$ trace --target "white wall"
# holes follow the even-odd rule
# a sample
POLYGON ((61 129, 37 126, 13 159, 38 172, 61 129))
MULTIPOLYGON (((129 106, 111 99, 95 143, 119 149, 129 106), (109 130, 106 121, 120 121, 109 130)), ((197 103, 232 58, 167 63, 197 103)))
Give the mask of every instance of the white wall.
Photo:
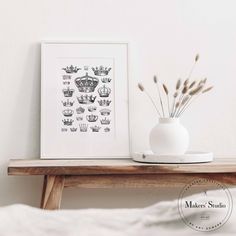
MULTIPOLYGON (((16 203, 24 203, 34 205, 38 205, 42 177, 8 177, 6 173, 7 163, 10 158, 39 158, 39 143, 40 67, 40 43, 41 39, 104 40, 128 40, 130 44, 130 103, 132 138, 132 149, 137 151, 148 149, 148 132, 156 121, 154 110, 142 94, 137 90, 136 85, 138 81, 142 81, 152 92, 152 75, 156 73, 171 86, 179 76, 185 77, 191 65, 195 53, 199 52, 201 57, 193 78, 202 78, 206 76, 215 87, 214 91, 194 104, 190 112, 186 113, 182 121, 189 130, 191 135, 191 148, 195 150, 209 150, 218 155, 230 156, 236 154, 236 123, 234 117, 236 113, 236 65, 236 16, 235 12, 236 2, 232 0, 151 0, 142 1, 120 0, 115 1, 107 0, 20 0, 1 0, 0 9, 0 101, 1 105, 0 126, 0 205, 16 203)), ((153 203, 159 199, 168 199, 176 197, 179 193, 175 189, 155 190, 89 190, 71 189, 64 192, 63 207, 124 207, 143 206, 153 203), (136 202, 130 201, 135 196, 136 202)))

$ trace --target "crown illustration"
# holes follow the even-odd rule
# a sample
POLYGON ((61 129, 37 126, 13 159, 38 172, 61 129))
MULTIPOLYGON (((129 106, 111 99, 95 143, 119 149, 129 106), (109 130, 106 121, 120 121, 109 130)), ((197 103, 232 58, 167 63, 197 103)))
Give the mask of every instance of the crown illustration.
POLYGON ((95 77, 89 76, 87 72, 85 76, 79 77, 75 79, 75 83, 79 91, 80 92, 84 92, 88 93, 90 92, 94 92, 94 90, 98 84, 99 80, 95 77))
POLYGON ((97 107, 95 106, 89 106, 88 109, 89 113, 90 112, 96 111, 97 107))
POLYGON ((78 121, 82 121, 83 119, 83 117, 76 117, 77 122, 78 121))
POLYGON ((63 81, 63 85, 70 85, 70 82, 68 81, 63 81))
POLYGON ((92 129, 92 132, 99 132, 99 131, 101 127, 100 127, 96 125, 94 126, 89 127, 92 129))
POLYGON ((87 115, 86 118, 89 122, 93 122, 97 121, 98 117, 99 116, 95 115, 91 114, 92 115, 87 115))
POLYGON ((111 100, 107 100, 106 99, 102 100, 98 100, 99 105, 102 106, 109 106, 111 102, 111 100))
POLYGON ((100 109, 100 114, 105 116, 110 115, 111 111, 112 110, 106 109, 102 109, 101 111, 100 109))
POLYGON ((71 79, 71 75, 64 75, 62 76, 63 80, 70 80, 71 79))
POLYGON ((66 110, 62 110, 64 111, 62 112, 64 116, 69 117, 71 117, 73 115, 74 111, 70 109, 64 109, 66 110))
POLYGON ((108 67, 99 66, 101 67, 94 67, 96 68, 92 67, 92 71, 93 70, 95 75, 100 76, 104 76, 108 75, 109 71, 110 73, 111 68, 106 68, 108 67))
POLYGON ((63 132, 67 132, 67 128, 61 128, 62 133, 63 132))
POLYGON ((110 83, 112 79, 110 78, 105 77, 100 80, 104 83, 110 83))
POLYGON ((68 101, 62 101, 63 106, 68 107, 72 107, 74 103, 74 101, 69 101, 69 99, 66 100, 68 101))
POLYGON ((77 128, 70 128, 71 132, 76 132, 77 130, 77 128))
POLYGON ((89 104, 94 103, 94 102, 96 98, 96 96, 90 95, 85 94, 87 95, 82 95, 79 97, 77 97, 78 102, 81 104, 89 104))
POLYGON ((88 66, 84 66, 84 70, 87 71, 88 71, 89 67, 88 66))
POLYGON ((70 119, 66 119, 62 120, 63 124, 69 126, 71 126, 73 124, 74 120, 70 119))
POLYGON ((109 132, 111 130, 109 129, 111 128, 108 127, 104 128, 105 133, 106 132, 109 132))
POLYGON ((79 124, 80 132, 87 132, 88 126, 87 124, 79 124))
POLYGON ((104 85, 102 87, 98 88, 98 92, 100 97, 108 97, 111 92, 111 89, 107 87, 104 85))
POLYGON ((74 89, 70 89, 69 87, 66 89, 61 90, 63 91, 65 97, 72 97, 74 92, 74 89))
POLYGON ((85 109, 82 107, 78 107, 76 110, 77 114, 81 114, 85 112, 85 109))
POLYGON ((100 121, 102 125, 106 125, 110 124, 111 120, 110 120, 105 117, 105 119, 101 119, 100 121))
POLYGON ((78 68, 77 66, 70 65, 72 66, 68 66, 64 68, 61 69, 63 70, 67 73, 71 73, 69 74, 73 73, 77 73, 79 69, 80 70, 82 68, 78 68))

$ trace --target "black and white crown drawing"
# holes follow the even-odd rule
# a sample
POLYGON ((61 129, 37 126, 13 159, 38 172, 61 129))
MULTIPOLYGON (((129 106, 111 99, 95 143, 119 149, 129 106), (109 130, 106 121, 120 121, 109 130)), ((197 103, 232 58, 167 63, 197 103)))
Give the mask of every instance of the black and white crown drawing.
POLYGON ((64 68, 61 69, 63 70, 67 73, 72 74, 72 73, 76 73, 82 68, 78 68, 77 66, 70 65, 72 66, 68 66, 64 68))
POLYGON ((105 116, 105 118, 100 120, 101 124, 104 125, 109 125, 111 121, 109 118, 108 120, 105 116))
POLYGON ((105 77, 100 80, 104 83, 110 83, 112 79, 108 77, 105 77))
POLYGON ((62 121, 64 125, 69 126, 71 126, 73 124, 74 120, 70 119, 63 119, 62 121))
POLYGON ((74 89, 72 89, 68 87, 69 88, 65 89, 62 90, 64 94, 64 97, 72 97, 74 92, 74 89))
POLYGON ((94 103, 94 102, 96 98, 96 96, 90 95, 85 94, 87 95, 82 95, 78 97, 77 98, 78 102, 81 104, 89 104, 94 103))
POLYGON ((77 128, 73 128, 75 127, 71 128, 70 127, 71 132, 76 132, 77 130, 77 128))
POLYGON ((89 112, 93 112, 97 110, 97 107, 95 106, 89 106, 88 109, 89 112))
POLYGON ((79 124, 80 132, 87 132, 88 126, 87 124, 79 124))
POLYGON ((63 85, 70 85, 70 81, 63 81, 63 85))
POLYGON ((92 132, 99 132, 99 131, 101 127, 100 127, 96 125, 94 126, 89 127, 92 129, 92 132))
POLYGON ((100 114, 105 116, 110 115, 111 111, 112 110, 106 109, 102 109, 101 111, 100 109, 100 114))
POLYGON ((63 75, 63 80, 70 80, 71 79, 71 75, 63 75))
POLYGON ((69 99, 65 100, 67 101, 62 101, 63 106, 68 107, 72 107, 74 103, 74 101, 69 101, 69 99))
POLYGON ((98 100, 98 104, 101 106, 109 106, 111 102, 111 100, 108 100, 104 99, 102 100, 98 100))
POLYGON ((74 111, 73 110, 68 108, 68 109, 63 110, 62 112, 65 117, 71 117, 73 115, 74 111))
POLYGON ((86 118, 89 122, 96 122, 98 118, 98 116, 97 115, 89 114, 91 115, 87 115, 86 118))
POLYGON ((107 128, 104 128, 105 133, 106 132, 110 132, 110 128, 109 127, 105 127, 107 128))
POLYGON ((111 68, 106 67, 102 66, 98 67, 92 67, 92 69, 95 75, 98 76, 104 76, 108 75, 111 69, 111 68))
POLYGON ((76 113, 79 114, 83 114, 85 111, 86 110, 82 107, 78 107, 76 110, 76 113))
POLYGON ((99 82, 99 80, 95 77, 89 76, 87 72, 85 75, 81 77, 77 77, 75 80, 75 83, 79 91, 79 92, 83 92, 87 93, 94 92, 95 89, 99 82))
POLYGON ((77 121, 82 121, 83 119, 83 117, 81 116, 77 117, 76 118, 77 121))
POLYGON ((104 85, 102 87, 98 88, 98 92, 100 97, 109 97, 110 93, 111 93, 111 89, 107 87, 104 85))

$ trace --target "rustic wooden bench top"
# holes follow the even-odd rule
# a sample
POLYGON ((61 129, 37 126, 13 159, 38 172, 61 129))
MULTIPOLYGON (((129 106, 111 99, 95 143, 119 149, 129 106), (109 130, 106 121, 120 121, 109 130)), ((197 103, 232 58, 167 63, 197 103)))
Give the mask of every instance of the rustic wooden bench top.
POLYGON ((231 173, 236 172, 236 159, 223 158, 221 159, 220 158, 213 160, 215 161, 210 163, 192 164, 149 164, 134 162, 130 159, 98 159, 86 160, 82 159, 78 160, 38 160, 40 159, 28 160, 24 159, 10 160, 8 167, 8 174, 11 175, 79 175, 90 174, 88 175, 97 174, 143 174, 174 173, 231 173))
POLYGON ((44 175, 44 183, 41 204, 41 208, 46 209, 59 209, 63 190, 66 187, 96 188, 133 187, 161 187, 182 186, 197 178, 211 179, 231 186, 236 184, 236 159, 223 158, 219 158, 210 163, 192 164, 147 164, 134 162, 130 159, 92 159, 88 160, 83 159, 75 160, 39 160, 41 159, 28 160, 24 159, 20 160, 10 160, 8 167, 8 174, 21 176, 30 175, 44 175))

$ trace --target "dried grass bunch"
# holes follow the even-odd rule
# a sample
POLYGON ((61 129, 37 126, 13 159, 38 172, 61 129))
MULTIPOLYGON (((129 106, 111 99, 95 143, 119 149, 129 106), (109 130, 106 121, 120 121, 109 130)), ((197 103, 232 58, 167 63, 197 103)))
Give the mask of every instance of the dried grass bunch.
POLYGON ((175 87, 175 91, 171 94, 166 84, 160 82, 156 75, 153 80, 156 85, 159 100, 158 105, 150 95, 145 89, 141 83, 138 84, 138 88, 145 93, 153 105, 157 112, 159 117, 177 118, 181 116, 191 104, 193 101, 201 95, 206 93, 210 91, 214 86, 207 86, 207 80, 206 78, 202 80, 198 81, 197 80, 191 81, 191 76, 194 70, 196 64, 199 59, 199 53, 195 57, 194 62, 192 66, 188 76, 186 80, 182 81, 181 79, 178 79, 175 87), (162 92, 165 94, 163 99, 162 92))

